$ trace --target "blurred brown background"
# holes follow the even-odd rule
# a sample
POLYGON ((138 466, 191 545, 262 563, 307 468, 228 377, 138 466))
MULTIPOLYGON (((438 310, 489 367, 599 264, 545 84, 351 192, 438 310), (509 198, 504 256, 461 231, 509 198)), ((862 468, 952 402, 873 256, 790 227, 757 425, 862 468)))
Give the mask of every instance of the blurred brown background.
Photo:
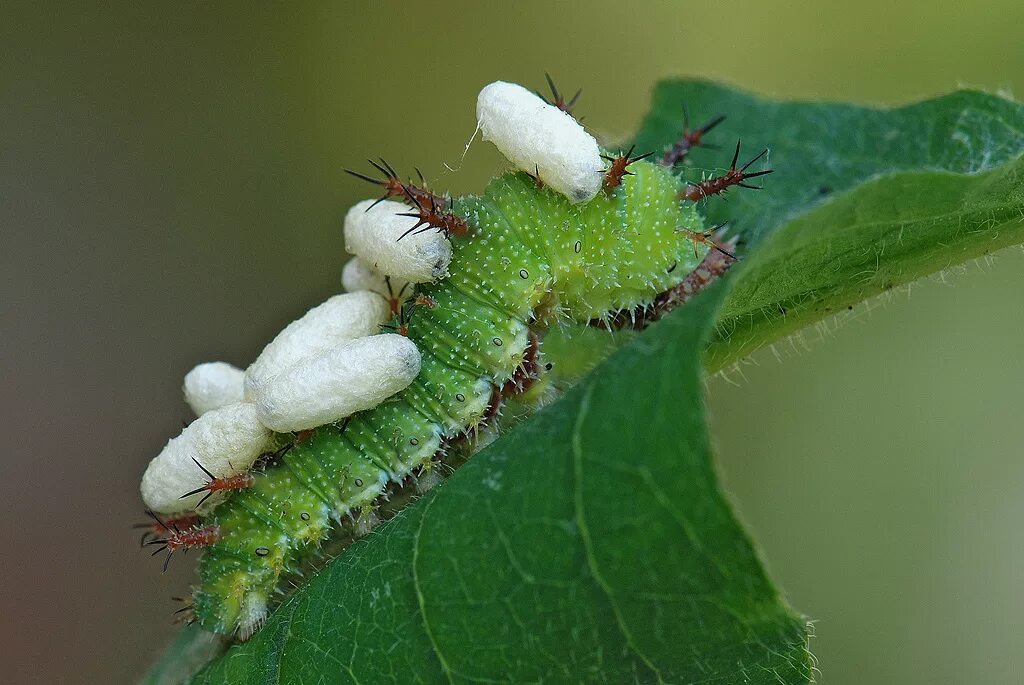
MULTIPOLYGON (((284 323, 336 290, 343 257, 339 218, 370 190, 340 170, 381 154, 406 171, 418 164, 438 187, 476 192, 501 162, 489 146, 478 144, 453 174, 474 125, 474 97, 481 85, 501 77, 539 88, 548 70, 566 90, 585 87, 580 109, 589 127, 613 140, 635 129, 655 79, 682 73, 717 78, 777 96, 899 103, 966 85, 1024 89, 1024 5, 1013 0, 973 3, 945 0, 756 3, 620 2, 350 3, 224 8, 179 3, 67 8, 5 4, 0 11, 0 230, 0 330, 5 447, 0 463, 3 681, 8 682, 131 682, 172 634, 170 596, 187 591, 192 562, 178 557, 166 575, 139 549, 128 525, 141 517, 136 485, 144 465, 189 415, 179 396, 182 375, 196 362, 220 358, 243 366, 284 323)), ((895 296, 806 349, 786 343, 781 363, 769 352, 709 387, 715 437, 727 485, 793 606, 818 620, 813 643, 826 684, 1016 682, 1023 666, 1020 523, 1024 514, 1024 425, 1021 419, 1024 253, 1014 251, 895 296)))

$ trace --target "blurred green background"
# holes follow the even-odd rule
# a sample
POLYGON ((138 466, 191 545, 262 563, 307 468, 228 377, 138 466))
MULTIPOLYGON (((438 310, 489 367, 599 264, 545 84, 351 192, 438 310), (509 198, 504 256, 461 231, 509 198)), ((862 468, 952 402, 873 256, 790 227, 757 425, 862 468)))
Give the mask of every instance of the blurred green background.
MULTIPOLYGON (((192 562, 178 557, 166 575, 138 549, 128 525, 141 517, 136 485, 144 465, 189 414, 180 399, 180 378, 196 362, 221 358, 244 366, 282 325, 338 288, 343 211, 370 191, 341 170, 381 154, 406 171, 418 164, 438 188, 476 192, 502 162, 488 145, 477 144, 459 161, 474 127, 474 98, 481 85, 501 77, 539 88, 549 70, 565 90, 585 89, 578 111, 592 130, 609 140, 623 139, 637 126, 656 78, 696 74, 782 97, 901 103, 964 85, 1024 89, 1024 5, 1014 0, 969 3, 953 0, 802 2, 368 3, 227 6, 147 3, 55 8, 36 3, 0 8, 0 164, 2 413, 7 444, 0 459, 2 639, 6 682, 130 682, 172 634, 170 596, 188 591, 192 562)), ((1023 666, 1020 521, 1024 520, 1024 423, 1021 419, 1024 252, 1012 251, 885 298, 841 327, 828 323, 707 384, 714 437, 727 486, 791 604, 814 620, 823 683, 1018 683, 1023 666)))

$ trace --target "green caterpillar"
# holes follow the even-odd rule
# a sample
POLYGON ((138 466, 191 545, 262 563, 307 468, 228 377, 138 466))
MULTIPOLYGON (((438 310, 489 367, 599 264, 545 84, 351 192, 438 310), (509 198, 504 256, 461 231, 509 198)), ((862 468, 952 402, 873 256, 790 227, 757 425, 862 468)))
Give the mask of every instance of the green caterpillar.
MULTIPOLYGON (((666 311, 725 269, 733 256, 704 229, 692 188, 714 194, 749 177, 733 163, 731 174, 695 185, 683 183, 672 167, 685 153, 677 144, 660 164, 627 155, 608 155, 599 192, 588 202, 551 188, 537 175, 522 170, 496 177, 481 196, 442 199, 417 186, 402 183, 385 163, 386 195, 404 197, 425 228, 455 233, 447 278, 420 285, 387 326, 406 336, 420 350, 421 367, 411 384, 382 403, 300 436, 276 434, 274 443, 282 447, 229 487, 230 496, 182 530, 158 518, 159 543, 169 548, 205 546, 199 569, 201 583, 194 593, 193 616, 205 629, 246 639, 260 626, 281 591, 282 577, 298 572, 339 526, 355 529, 370 522, 386 488, 429 474, 438 457, 459 439, 493 423, 503 396, 513 399, 517 415, 532 412, 556 379, 558 359, 540 358, 539 343, 547 330, 598 324, 609 327, 666 311)), ((690 135, 694 145, 718 121, 690 135)))

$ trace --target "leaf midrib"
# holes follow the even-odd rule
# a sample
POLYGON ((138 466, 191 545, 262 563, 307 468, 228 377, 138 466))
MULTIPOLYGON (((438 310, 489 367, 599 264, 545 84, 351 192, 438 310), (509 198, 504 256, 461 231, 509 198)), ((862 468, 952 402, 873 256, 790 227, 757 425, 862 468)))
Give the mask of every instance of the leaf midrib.
POLYGON ((581 439, 583 432, 583 424, 589 413, 591 399, 596 386, 594 382, 588 382, 582 392, 576 419, 574 423, 571 438, 573 462, 574 485, 573 490, 576 520, 583 544, 588 567, 597 585, 607 597, 616 620, 617 627, 624 637, 627 646, 654 675, 660 685, 665 683, 659 670, 652 661, 637 645, 631 631, 626 623, 611 586, 600 571, 594 551, 593 541, 590 534, 586 518, 582 484, 583 476, 583 452, 581 439))

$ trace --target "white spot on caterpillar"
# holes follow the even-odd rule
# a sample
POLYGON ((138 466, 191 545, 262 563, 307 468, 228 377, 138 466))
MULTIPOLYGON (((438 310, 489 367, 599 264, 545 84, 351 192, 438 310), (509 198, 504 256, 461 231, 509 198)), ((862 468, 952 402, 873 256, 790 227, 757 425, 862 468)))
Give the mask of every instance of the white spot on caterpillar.
POLYGON ((182 494, 206 485, 208 478, 196 461, 218 478, 223 478, 247 471, 252 464, 269 446, 273 434, 258 421, 256 407, 249 403, 234 403, 205 413, 190 424, 176 437, 170 440, 159 454, 149 464, 141 482, 141 495, 146 506, 158 514, 170 515, 192 510, 205 493, 200 493, 181 499, 182 494))
POLYGON ((260 422, 278 432, 305 430, 337 421, 356 412, 372 408, 409 385, 420 371, 420 353, 412 341, 398 334, 381 334, 348 341, 334 346, 319 355, 307 359, 259 386, 254 395, 260 422))
POLYGON ((380 273, 396 279, 418 283, 435 281, 446 276, 452 256, 452 247, 445 235, 430 227, 422 226, 423 232, 406 233, 418 223, 417 218, 399 215, 413 210, 408 206, 394 201, 365 200, 352 207, 347 214, 344 223, 345 247, 348 252, 355 255, 380 273))
POLYGON ((210 362, 197 365, 184 378, 183 390, 185 401, 197 416, 226 405, 242 401, 244 388, 244 372, 230 364, 222 362, 210 362))
POLYGON ((603 166, 597 141, 570 115, 547 103, 537 95, 516 84, 498 81, 485 86, 479 94, 477 104, 477 120, 484 140, 489 140, 512 162, 520 169, 532 174, 536 172, 546 184, 575 203, 588 201, 595 197, 603 184, 603 166))
POLYGON ((265 348, 245 372, 245 395, 250 401, 255 394, 257 386, 305 359, 321 353, 340 342, 364 337, 378 332, 379 325, 391 317, 390 307, 385 299, 376 293, 363 291, 333 296, 284 328, 265 348))
POLYGON ((406 281, 390 278, 390 292, 385 277, 356 256, 345 263, 342 273, 342 283, 347 292, 355 292, 363 290, 369 290, 377 293, 387 298, 396 297, 402 291, 404 300, 411 295, 411 285, 406 281))

